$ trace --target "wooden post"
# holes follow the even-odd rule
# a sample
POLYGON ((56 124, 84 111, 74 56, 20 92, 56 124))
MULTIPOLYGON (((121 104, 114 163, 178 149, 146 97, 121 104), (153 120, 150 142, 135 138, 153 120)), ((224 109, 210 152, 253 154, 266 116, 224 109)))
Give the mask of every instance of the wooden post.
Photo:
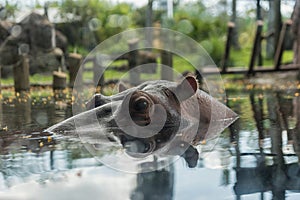
POLYGON ((235 27, 235 23, 231 22, 229 22, 227 26, 228 26, 227 38, 225 50, 223 58, 221 62, 221 67, 222 71, 221 72, 223 73, 227 71, 227 69, 230 53, 230 47, 232 42, 233 36, 233 31, 235 27))
POLYGON ((0 67, 0 95, 2 90, 1 81, 1 77, 2 79, 1 74, 1 64, 0 67))
POLYGON ((259 20, 257 22, 257 27, 254 43, 254 47, 253 45, 252 51, 251 58, 248 71, 247 75, 250 76, 248 75, 253 75, 254 73, 254 71, 253 71, 256 59, 259 53, 259 46, 260 46, 259 44, 261 40, 261 36, 263 25, 263 21, 259 20))
POLYGON ((14 120, 16 127, 20 126, 20 124, 24 124, 22 123, 28 124, 32 123, 32 119, 31 100, 27 95, 23 95, 26 93, 21 93, 21 95, 17 97, 15 103, 14 102, 15 108, 15 116, 14 120))
POLYGON ((6 126, 3 124, 3 104, 2 106, 3 102, 1 97, 0 99, 0 130, 4 130, 2 129, 6 126))
POLYGON ((268 95, 267 98, 267 103, 268 115, 270 122, 270 130, 269 128, 271 135, 271 146, 272 144, 271 152, 277 155, 274 159, 275 164, 279 164, 280 165, 284 164, 283 154, 282 149, 282 130, 279 119, 279 111, 278 102, 276 97, 272 95, 268 95))
POLYGON ((28 91, 30 90, 29 73, 29 58, 26 56, 28 55, 22 55, 20 60, 13 68, 14 79, 15 91, 18 92, 24 91, 28 91))
POLYGON ((274 26, 274 39, 275 49, 277 49, 282 25, 281 6, 281 0, 275 0, 273 1, 274 3, 274 22, 273 20, 274 26))
POLYGON ((66 83, 66 75, 63 71, 62 73, 59 69, 59 71, 54 71, 53 74, 53 90, 61 90, 65 89, 67 84, 66 83))
POLYGON ((298 163, 300 163, 300 96, 298 96, 294 98, 294 106, 295 104, 294 112, 294 116, 296 119, 296 125, 294 129, 293 140, 293 147, 296 154, 298 158, 298 163))
POLYGON ((285 99, 280 92, 275 93, 277 94, 276 96, 279 103, 279 107, 278 112, 279 110, 279 116, 282 122, 282 124, 284 128, 287 132, 287 137, 289 142, 290 141, 292 140, 293 130, 289 128, 289 122, 288 117, 293 114, 289 112, 292 110, 293 104, 292 100, 290 99, 285 99))
MULTIPOLYGON (((236 159, 236 164, 235 169, 236 175, 236 179, 237 181, 240 173, 241 167, 241 152, 239 147, 240 145, 239 140, 240 142, 239 131, 236 135, 235 139, 236 143, 235 145, 236 159)), ((240 200, 240 195, 237 195, 236 198, 238 200, 240 200)))
POLYGON ((258 44, 258 51, 257 49, 258 53, 258 66, 261 67, 263 66, 263 62, 262 49, 262 42, 263 38, 262 35, 259 39, 258 44))
POLYGON ((292 27, 292 31, 295 38, 293 46, 294 46, 293 49, 294 54, 293 59, 293 64, 298 65, 299 71, 298 70, 297 80, 300 80, 300 65, 299 67, 300 61, 300 0, 296 0, 292 17, 293 22, 292 27))
POLYGON ((104 84, 104 71, 103 71, 104 69, 102 65, 102 61, 100 57, 94 57, 93 61, 92 59, 93 65, 93 80, 95 87, 100 87, 100 91, 98 92, 101 92, 103 88, 104 84), (100 78, 99 80, 99 76, 101 76, 100 78))
POLYGON ((162 50, 161 53, 161 78, 162 80, 166 80, 173 81, 173 60, 172 53, 164 50, 162 50))
POLYGON ((0 66, 0 97, 1 95, 0 100, 0 131, 3 127, 2 128, 3 125, 3 109, 2 105, 3 101, 2 102, 1 88, 1 64, 0 66))
MULTIPOLYGON (((155 0, 148 0, 148 4, 146 12, 146 20, 145 27, 152 27, 153 5, 153 1, 155 0)), ((153 36, 152 29, 148 29, 150 28, 146 29, 146 35, 145 35, 147 43, 148 46, 152 46, 153 36)))
POLYGON ((257 9, 256 12, 257 10, 256 15, 257 20, 261 20, 262 19, 261 15, 261 11, 260 0, 257 0, 256 4, 257 3, 256 7, 257 5, 257 9))
POLYGON ((231 22, 235 24, 235 26, 233 30, 231 43, 234 48, 234 49, 239 50, 241 49, 239 42, 238 26, 237 19, 237 0, 232 0, 232 4, 231 8, 232 12, 231 17, 231 22))
POLYGON ((278 102, 275 96, 268 95, 267 98, 268 114, 270 122, 270 127, 271 145, 272 145, 271 149, 271 153, 277 154, 273 158, 275 168, 273 169, 276 176, 277 177, 273 178, 272 189, 273 199, 284 199, 285 197, 285 192, 282 188, 281 186, 285 183, 286 183, 287 178, 286 173, 286 167, 282 149, 282 129, 280 125, 280 121, 279 118, 280 114, 278 109, 278 102))
POLYGON ((250 94, 250 101, 252 109, 254 119, 256 123, 257 131, 258 129, 259 141, 259 147, 261 147, 261 143, 260 142, 265 138, 264 133, 264 125, 263 120, 264 120, 263 116, 264 116, 263 110, 264 112, 263 105, 263 99, 259 98, 258 102, 255 101, 255 93, 252 91, 250 94))
POLYGON ((138 69, 136 68, 138 64, 138 52, 137 48, 139 40, 140 39, 133 39, 128 42, 130 52, 129 53, 128 62, 129 66, 129 70, 130 84, 134 85, 138 85, 140 82, 140 74, 138 69))
POLYGON ((284 49, 284 43, 286 35, 286 34, 288 27, 289 26, 293 23, 292 22, 291 20, 287 20, 282 27, 279 38, 277 45, 277 46, 274 59, 274 68, 276 71, 280 70, 281 60, 282 62, 282 57, 284 49))
MULTIPOLYGON (((234 144, 237 144, 237 138, 240 136, 238 136, 240 132, 240 119, 237 119, 234 123, 229 126, 230 136, 230 142, 234 144)), ((235 104, 237 105, 233 105, 239 110, 240 110, 240 104, 235 104)), ((228 103, 228 100, 227 101, 228 103)))
POLYGON ((83 86, 82 85, 83 81, 83 77, 82 70, 80 67, 82 62, 82 56, 79 54, 74 53, 70 53, 68 57, 67 56, 67 60, 69 71, 69 76, 70 78, 69 83, 69 87, 73 88, 74 86, 75 80, 77 80, 77 87, 83 86))

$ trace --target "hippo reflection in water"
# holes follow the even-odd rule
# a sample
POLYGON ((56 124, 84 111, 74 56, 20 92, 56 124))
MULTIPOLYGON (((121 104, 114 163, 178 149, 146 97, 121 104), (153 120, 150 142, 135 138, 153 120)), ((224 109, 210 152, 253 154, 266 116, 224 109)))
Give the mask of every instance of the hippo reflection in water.
MULTIPOLYGON (((137 156, 146 155, 163 149, 170 141, 174 141, 169 148, 173 148, 184 143, 192 145, 197 145, 201 140, 206 139, 211 135, 215 136, 237 119, 237 114, 215 99, 203 91, 199 90, 197 80, 192 76, 187 76, 179 83, 161 80, 155 81, 148 81, 138 86, 127 89, 122 85, 119 86, 119 93, 111 96, 104 96, 100 94, 96 94, 92 99, 87 102, 87 111, 83 112, 49 128, 47 131, 57 133, 65 134, 73 131, 80 132, 81 135, 86 134, 99 134, 95 127, 100 127, 106 130, 109 141, 118 141, 127 151, 130 155, 137 156), (90 124, 99 124, 96 126, 90 124)), ((186 151, 185 156, 191 153, 186 151)), ((171 153, 177 152, 176 150, 171 153)))

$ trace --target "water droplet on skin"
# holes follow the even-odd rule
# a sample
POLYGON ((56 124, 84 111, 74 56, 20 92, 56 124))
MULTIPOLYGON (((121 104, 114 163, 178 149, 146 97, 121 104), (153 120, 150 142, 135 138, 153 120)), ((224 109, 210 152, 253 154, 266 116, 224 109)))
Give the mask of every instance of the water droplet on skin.
POLYGON ((28 44, 26 44, 24 43, 20 45, 18 49, 19 51, 19 53, 20 55, 24 54, 28 54, 30 49, 28 44))
POLYGON ((108 17, 108 22, 109 26, 115 28, 119 26, 118 22, 119 18, 119 15, 115 14, 111 15, 108 17))
POLYGON ((38 123, 42 125, 46 125, 48 122, 48 118, 46 114, 47 113, 40 112, 38 114, 37 112, 36 120, 38 123))
POLYGON ((118 22, 118 26, 122 28, 127 28, 129 26, 130 22, 130 18, 128 16, 124 15, 120 16, 119 15, 118 22))
POLYGON ((128 152, 137 153, 141 153, 145 151, 146 145, 141 142, 137 140, 136 141, 132 141, 126 142, 124 146, 125 148, 128 152))
POLYGON ((4 20, 6 16, 7 12, 6 9, 2 9, 0 12, 0 19, 4 20))
POLYGON ((98 18, 94 18, 92 19, 88 22, 88 26, 91 31, 95 31, 99 29, 102 25, 102 24, 101 20, 97 19, 98 18))
POLYGON ((17 37, 21 34, 22 30, 22 27, 20 25, 16 25, 12 27, 11 31, 11 35, 16 38, 17 37))
POLYGON ((191 33, 194 29, 194 27, 190 21, 186 19, 179 21, 178 25, 179 29, 179 31, 184 33, 186 34, 191 33))

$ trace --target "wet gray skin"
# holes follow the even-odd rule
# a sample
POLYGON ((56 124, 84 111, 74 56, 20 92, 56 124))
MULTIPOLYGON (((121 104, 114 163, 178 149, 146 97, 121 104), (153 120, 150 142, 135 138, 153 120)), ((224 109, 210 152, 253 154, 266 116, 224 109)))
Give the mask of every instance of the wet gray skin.
MULTIPOLYGON (((176 146, 181 144, 196 145, 202 140, 215 136, 237 119, 237 114, 221 103, 206 93, 198 89, 196 78, 189 76, 179 83, 160 80, 158 81, 148 81, 136 87, 125 89, 122 85, 120 93, 110 96, 106 96, 99 94, 94 95, 92 99, 87 102, 87 111, 74 116, 45 130, 47 131, 62 134, 72 134, 76 132, 91 138, 96 138, 99 140, 99 131, 105 131, 104 137, 110 141, 118 141, 127 151, 130 155, 138 157, 149 154, 163 149, 167 144, 169 149, 163 151, 173 154, 177 152, 176 146), (176 149, 170 152, 170 148, 176 149), (170 146, 170 141, 173 141, 170 146)), ((188 152, 183 155, 189 155, 188 152)), ((186 149, 190 149, 187 145, 186 149)), ((181 154, 185 152, 180 151, 181 154)))

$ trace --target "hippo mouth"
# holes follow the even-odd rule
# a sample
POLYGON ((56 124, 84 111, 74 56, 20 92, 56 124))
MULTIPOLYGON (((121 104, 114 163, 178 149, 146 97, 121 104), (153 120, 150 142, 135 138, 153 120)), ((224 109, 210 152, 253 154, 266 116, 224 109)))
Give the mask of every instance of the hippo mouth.
POLYGON ((145 157, 149 155, 154 153, 157 150, 163 147, 175 137, 178 131, 176 127, 172 126, 172 128, 167 128, 153 136, 144 138, 137 137, 127 134, 123 132, 116 135, 124 149, 127 154, 133 157, 145 157))

